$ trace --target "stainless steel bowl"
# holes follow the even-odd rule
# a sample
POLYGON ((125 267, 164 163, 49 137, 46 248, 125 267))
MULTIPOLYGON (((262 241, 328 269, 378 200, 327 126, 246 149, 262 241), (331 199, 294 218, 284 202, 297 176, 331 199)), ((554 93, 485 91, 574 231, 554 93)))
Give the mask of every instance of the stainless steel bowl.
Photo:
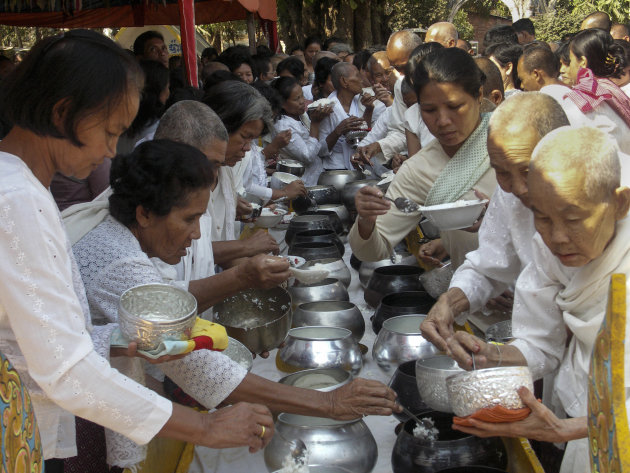
POLYGON ((291 298, 288 292, 281 288, 273 288, 268 290, 258 289, 247 290, 227 298, 213 307, 214 321, 221 324, 226 328, 228 335, 244 344, 251 352, 259 353, 276 348, 284 339, 291 325, 291 298))
POLYGON ((500 405, 508 409, 517 409, 525 407, 517 391, 520 386, 524 386, 533 392, 533 383, 531 374, 527 366, 508 366, 461 372, 446 378, 446 383, 450 405, 453 411, 457 416, 464 417, 472 414, 480 409, 500 405))
MULTIPOLYGON (((353 473, 352 471, 345 468, 339 467, 317 466, 308 466, 308 473, 353 473)), ((283 469, 277 470, 272 473, 286 473, 286 471, 283 467, 283 469)))
POLYGON ((358 170, 334 170, 332 171, 325 171, 321 173, 318 179, 318 185, 333 185, 339 192, 343 191, 345 185, 349 182, 365 179, 362 172, 358 170))
POLYGON ((309 285, 298 283, 288 288, 293 307, 297 308, 301 304, 309 302, 325 301, 329 300, 344 301, 349 301, 349 294, 345 287, 337 279, 331 278, 327 278, 322 281, 309 285))
POLYGON ((289 173, 285 172, 280 172, 276 171, 276 172, 272 174, 270 181, 270 188, 279 190, 283 189, 289 184, 294 181, 299 180, 299 177, 289 173))
POLYGON ((424 273, 419 277, 425 290, 433 297, 437 299, 439 296, 447 291, 454 273, 454 270, 449 261, 441 267, 433 269, 424 273))
POLYGON ((418 314, 427 313, 436 302, 430 295, 423 291, 408 291, 404 292, 388 294, 382 298, 372 318, 372 328, 377 335, 380 331, 384 321, 393 317, 410 314, 418 314))
POLYGON ((269 471, 274 471, 280 469, 284 460, 290 452, 290 440, 299 438, 306 444, 309 454, 309 465, 315 472, 317 468, 328 468, 321 471, 331 472, 340 469, 354 473, 370 473, 375 466, 378 454, 377 444, 370 430, 361 418, 349 421, 342 421, 284 413, 280 413, 275 426, 276 433, 264 451, 265 462, 269 471))
POLYGON ((335 233, 339 235, 344 233, 346 227, 344 225, 338 216, 338 214, 332 210, 326 210, 318 208, 313 210, 308 210, 300 214, 303 215, 325 215, 328 219, 335 233))
POLYGON ((286 158, 282 158, 277 161, 276 166, 277 171, 283 172, 295 175, 295 176, 302 177, 305 171, 305 166, 300 162, 296 160, 286 158))
POLYGON ((361 262, 359 269, 359 276, 360 282, 363 288, 366 288, 369 281, 375 269, 383 266, 402 265, 418 265, 416 257, 407 252, 401 252, 397 251, 395 255, 400 256, 400 260, 393 264, 390 258, 377 261, 369 261, 361 262))
POLYGON ((300 215, 292 218, 285 235, 285 240, 288 245, 292 244, 292 239, 295 234, 296 233, 301 231, 317 229, 328 229, 332 230, 328 217, 324 215, 300 215))
POLYGON ((352 148, 355 149, 358 147, 361 140, 367 136, 368 132, 367 130, 353 130, 355 131, 350 131, 345 134, 346 143, 352 148))
POLYGON ((337 204, 341 202, 341 195, 335 186, 331 185, 318 185, 314 186, 307 187, 307 191, 310 197, 318 204, 337 204))
POLYGON ((362 369, 362 359, 359 347, 350 330, 337 327, 312 326, 289 329, 284 345, 277 351, 276 364, 281 371, 288 372, 294 372, 306 369, 323 368, 341 368, 355 375, 362 369))
POLYGON ((346 301, 327 301, 312 302, 300 304, 294 312, 293 317, 293 327, 312 326, 323 326, 340 327, 345 328, 351 331, 355 340, 359 343, 365 332, 365 322, 360 310, 354 303, 346 301))
POLYGON ((329 392, 335 390, 344 385, 350 382, 353 378, 352 374, 340 368, 326 368, 324 369, 312 369, 300 371, 286 376, 279 380, 279 383, 296 387, 308 389, 312 389, 323 392, 329 392))
POLYGON ((121 295, 118 305, 118 318, 121 332, 128 341, 136 341, 140 350, 154 350, 162 341, 173 340, 186 340, 190 338, 190 334, 197 316, 197 302, 193 295, 188 292, 173 286, 164 284, 145 284, 128 289, 121 295))
POLYGON ((228 337, 228 346, 222 353, 228 357, 233 361, 239 364, 249 372, 253 365, 253 358, 252 354, 247 347, 237 340, 231 337, 228 337))
POLYGON ((445 355, 440 355, 429 358, 416 360, 416 378, 421 398, 428 406, 435 410, 447 413, 453 412, 449 401, 446 380, 448 377, 463 371, 452 358, 445 355))
POLYGON ((367 304, 375 309, 385 295, 407 291, 422 291, 423 287, 420 281, 420 276, 424 271, 417 266, 405 265, 392 265, 388 266, 383 266, 375 269, 364 291, 364 299, 367 304))
POLYGON ((382 370, 386 372, 392 372, 402 363, 436 355, 439 351, 433 344, 423 338, 420 329, 420 325, 427 315, 411 314, 391 318, 385 321, 374 343, 372 354, 373 358, 382 370))
POLYGON ((485 336, 486 341, 491 341, 505 343, 515 339, 512 335, 512 324, 511 320, 506 320, 494 324, 488 327, 486 331, 485 336))
POLYGON ((344 186, 342 193, 342 199, 344 204, 348 209, 352 211, 356 210, 355 201, 355 196, 358 191, 363 187, 368 186, 375 186, 379 181, 375 179, 363 179, 350 182, 344 186))
POLYGON ((350 270, 345 263, 343 259, 329 258, 322 259, 319 259, 307 261, 303 266, 303 270, 317 265, 318 268, 325 269, 329 271, 328 277, 338 279, 347 289, 351 282, 351 274, 350 270))

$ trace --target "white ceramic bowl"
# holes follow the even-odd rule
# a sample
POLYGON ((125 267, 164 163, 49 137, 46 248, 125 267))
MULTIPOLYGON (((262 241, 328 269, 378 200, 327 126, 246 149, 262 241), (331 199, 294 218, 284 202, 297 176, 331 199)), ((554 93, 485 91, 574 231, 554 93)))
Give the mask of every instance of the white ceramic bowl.
POLYGON ((269 228, 273 227, 279 223, 287 212, 282 209, 276 208, 274 211, 269 208, 263 208, 260 215, 256 218, 255 222, 257 227, 264 228, 269 228))
POLYGON ((489 201, 485 200, 472 200, 468 201, 459 201, 426 207, 421 207, 422 214, 433 224, 442 231, 460 229, 469 227, 475 223, 480 215, 485 205, 489 201))
POLYGON ((449 376, 446 380, 449 402, 453 411, 457 416, 464 417, 472 414, 480 409, 500 405, 508 409, 517 409, 525 407, 516 390, 523 385, 533 392, 533 386, 532 377, 528 367, 524 366, 512 366, 491 368, 472 371, 466 371, 449 376))
POLYGON ((274 172, 271 177, 270 186, 272 189, 276 189, 278 190, 282 189, 292 182, 301 178, 290 173, 282 172, 274 172))

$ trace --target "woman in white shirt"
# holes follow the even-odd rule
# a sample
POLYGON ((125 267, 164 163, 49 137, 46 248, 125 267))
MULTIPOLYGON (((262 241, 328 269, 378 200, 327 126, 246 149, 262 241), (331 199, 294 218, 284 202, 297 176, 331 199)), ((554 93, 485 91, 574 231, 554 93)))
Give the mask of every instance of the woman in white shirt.
POLYGON ((110 351, 109 340, 111 332, 92 327, 84 289, 57 208, 47 188, 55 172, 83 179, 103 161, 114 156, 118 138, 131 123, 137 112, 143 81, 138 64, 108 38, 91 31, 75 30, 41 41, 3 83, 1 102, 5 118, 13 127, 0 144, 0 159, 3 171, 0 177, 0 260, 2 264, 3 282, 0 286, 0 348, 23 377, 30 391, 41 434, 47 471, 64 471, 59 459, 76 455, 73 413, 114 430, 142 445, 158 435, 220 448, 248 445, 253 452, 265 446, 273 433, 273 421, 267 407, 243 404, 208 414, 202 414, 172 403, 122 375, 108 364, 110 355, 134 355, 134 347, 122 353, 110 351))
POLYGON ((323 169, 322 158, 328 155, 328 149, 319 140, 319 127, 322 120, 332 113, 332 106, 319 107, 309 113, 310 125, 305 124, 304 114, 306 110, 306 105, 302 90, 298 82, 294 78, 282 77, 274 81, 273 86, 282 97, 282 113, 275 125, 277 131, 291 130, 291 141, 280 152, 281 156, 297 160, 305 166, 305 172, 302 178, 306 186, 316 186, 319 175, 323 169))

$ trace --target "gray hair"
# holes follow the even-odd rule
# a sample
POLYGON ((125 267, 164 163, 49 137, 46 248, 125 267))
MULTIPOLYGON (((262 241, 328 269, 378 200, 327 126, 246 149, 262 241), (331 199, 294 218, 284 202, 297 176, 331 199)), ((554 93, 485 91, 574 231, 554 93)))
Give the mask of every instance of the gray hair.
POLYGON ((521 134, 523 130, 530 129, 534 130, 540 139, 556 128, 570 125, 568 119, 560 104, 553 98, 546 94, 538 92, 525 92, 515 95, 506 100, 499 105, 492 115, 489 122, 488 137, 494 132, 512 134, 521 134))
POLYGON ((207 146, 216 140, 226 142, 228 141, 228 134, 225 127, 216 113, 211 110, 208 106, 200 102, 189 100, 184 100, 176 103, 169 107, 162 117, 155 133, 155 139, 167 139, 183 143, 201 149, 207 146))
POLYGON ((533 152, 529 167, 531 171, 543 172, 545 169, 564 170, 577 167, 585 177, 584 190, 586 196, 594 201, 599 201, 608 199, 620 185, 621 169, 617 144, 608 134, 599 129, 591 127, 573 127, 565 126, 552 131, 539 142, 533 152))
POLYGON ((219 116, 229 134, 233 134, 247 122, 261 120, 264 124, 262 136, 273 129, 273 114, 269 103, 254 87, 239 81, 230 80, 218 84, 209 89, 204 97, 203 102, 211 107, 214 112, 219 116))
POLYGON ((329 51, 334 53, 338 55, 340 53, 344 52, 350 54, 354 53, 353 52, 352 48, 346 43, 337 43, 330 47, 329 51))
POLYGON ((341 62, 334 65, 331 71, 331 80, 334 87, 338 91, 341 87, 341 77, 347 77, 351 72, 351 71, 355 66, 349 63, 341 62))

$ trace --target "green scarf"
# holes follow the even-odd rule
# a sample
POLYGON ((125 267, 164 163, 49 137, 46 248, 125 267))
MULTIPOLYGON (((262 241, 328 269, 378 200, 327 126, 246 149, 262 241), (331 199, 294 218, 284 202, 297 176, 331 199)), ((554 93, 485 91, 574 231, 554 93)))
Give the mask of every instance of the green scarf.
POLYGON ((490 163, 487 148, 487 128, 491 113, 484 113, 481 117, 481 122, 447 164, 437 178, 429 192, 425 201, 424 206, 437 205, 456 201, 473 187, 478 180, 483 176, 490 167, 490 163))

